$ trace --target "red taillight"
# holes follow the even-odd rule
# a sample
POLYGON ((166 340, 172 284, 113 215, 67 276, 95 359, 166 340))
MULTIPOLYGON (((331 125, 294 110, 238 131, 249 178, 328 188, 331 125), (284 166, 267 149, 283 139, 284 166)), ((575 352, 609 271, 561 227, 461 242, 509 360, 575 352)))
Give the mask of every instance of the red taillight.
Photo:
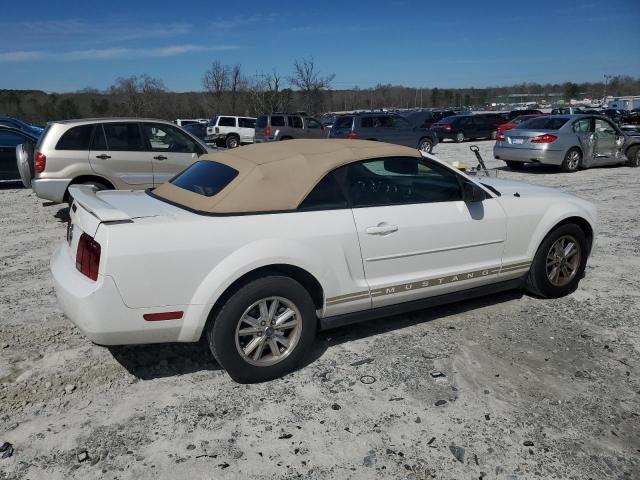
POLYGON ((531 140, 531 143, 538 144, 542 144, 551 143, 555 141, 558 137, 554 135, 550 134, 543 134, 531 140))
POLYGON ((271 129, 268 125, 265 129, 265 136, 269 137, 270 135, 271 137, 271 129))
POLYGON ((76 258, 76 269, 92 280, 97 280, 98 274, 101 251, 101 245, 97 242, 86 233, 82 233, 78 244, 76 258))
POLYGON ((46 164, 46 156, 40 152, 36 152, 35 157, 35 172, 37 173, 41 173, 45 170, 46 164))
POLYGON ((451 125, 447 124, 445 124, 440 127, 446 130, 451 130, 451 125))
POLYGON ((503 132, 499 133, 498 133, 496 137, 496 141, 505 141, 505 137, 503 132))
POLYGON ((350 131, 347 136, 348 139, 357 139, 357 135, 355 131, 350 131))

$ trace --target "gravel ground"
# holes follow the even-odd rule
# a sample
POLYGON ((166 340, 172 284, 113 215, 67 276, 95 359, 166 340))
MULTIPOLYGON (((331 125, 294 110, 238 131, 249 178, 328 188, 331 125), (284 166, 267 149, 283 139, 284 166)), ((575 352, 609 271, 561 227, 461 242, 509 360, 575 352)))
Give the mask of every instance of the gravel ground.
MULTIPOLYGON (((563 174, 548 168, 530 168, 518 173, 500 169, 500 176, 560 188, 597 203, 601 220, 598 244, 579 289, 565 299, 543 300, 518 293, 508 293, 321 333, 303 367, 283 379, 259 385, 237 385, 230 380, 201 345, 159 345, 108 349, 91 344, 66 320, 56 304, 47 260, 65 232, 60 205, 45 206, 28 190, 5 185, 0 190, 0 442, 9 441, 15 450, 11 457, 0 460, 0 479, 280 478, 339 479, 404 478, 415 479, 489 478, 640 479, 640 280, 640 224, 636 201, 640 194, 639 171, 619 166, 563 174)), ((440 144, 434 152, 445 160, 475 162, 467 144, 440 144)), ((490 160, 492 142, 479 142, 484 158, 490 160)))

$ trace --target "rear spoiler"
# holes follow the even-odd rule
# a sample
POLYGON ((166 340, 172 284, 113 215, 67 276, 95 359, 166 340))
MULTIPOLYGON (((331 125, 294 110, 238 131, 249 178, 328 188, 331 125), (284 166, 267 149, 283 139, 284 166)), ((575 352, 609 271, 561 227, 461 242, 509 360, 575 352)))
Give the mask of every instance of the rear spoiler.
POLYGON ((74 200, 74 201, 100 220, 104 222, 125 221, 132 219, 128 214, 99 198, 96 194, 97 190, 95 186, 91 185, 71 185, 68 190, 69 194, 74 200))

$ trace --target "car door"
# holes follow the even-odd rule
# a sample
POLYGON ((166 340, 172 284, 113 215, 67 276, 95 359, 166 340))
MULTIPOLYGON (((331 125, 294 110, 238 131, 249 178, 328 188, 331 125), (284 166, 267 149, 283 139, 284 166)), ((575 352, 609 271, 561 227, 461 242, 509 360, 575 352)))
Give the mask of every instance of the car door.
POLYGON ((16 150, 17 145, 24 143, 28 141, 34 141, 29 137, 19 132, 11 130, 4 130, 0 129, 0 180, 11 180, 20 179, 20 175, 17 167, 16 150))
POLYGON ((93 170, 101 176, 110 180, 117 189, 137 188, 141 189, 153 186, 153 172, 151 159, 146 147, 138 122, 106 122, 95 126, 89 154, 89 162, 93 170))
POLYGON ((410 123, 404 118, 399 115, 395 115, 391 117, 393 122, 395 133, 395 139, 394 143, 410 147, 417 147, 420 134, 414 130, 410 123))
POLYGON ((153 183, 157 186, 166 182, 178 173, 195 162, 201 154, 205 153, 203 148, 192 139, 177 128, 167 124, 145 122, 141 125, 144 138, 148 148, 153 170, 153 183))
POLYGON ((255 129, 256 119, 240 117, 238 120, 239 132, 240 138, 242 143, 253 143, 255 135, 255 129))
POLYGON ((490 122, 484 119, 477 117, 473 117, 472 120, 473 138, 477 138, 490 137, 492 132, 498 128, 490 122))
POLYGON ((326 137, 325 130, 321 123, 313 118, 308 117, 304 117, 304 121, 307 137, 308 138, 322 138, 326 137))
POLYGON ((618 142, 618 138, 623 138, 622 134, 619 134, 616 128, 609 121, 599 118, 595 118, 594 127, 594 135, 595 141, 594 148, 595 158, 596 162, 603 163, 615 162, 619 160, 622 144, 618 142))
POLYGON ((393 121, 390 115, 379 115, 374 117, 375 135, 376 140, 391 143, 396 143, 396 131, 394 127, 393 121))
POLYGON ((430 160, 411 157, 389 157, 350 164, 335 171, 343 185, 351 203, 362 254, 365 276, 371 291, 373 308, 478 286, 495 281, 500 268, 506 233, 506 221, 504 211, 496 199, 487 194, 485 201, 470 203, 462 201, 462 183, 469 181, 448 168, 430 160))

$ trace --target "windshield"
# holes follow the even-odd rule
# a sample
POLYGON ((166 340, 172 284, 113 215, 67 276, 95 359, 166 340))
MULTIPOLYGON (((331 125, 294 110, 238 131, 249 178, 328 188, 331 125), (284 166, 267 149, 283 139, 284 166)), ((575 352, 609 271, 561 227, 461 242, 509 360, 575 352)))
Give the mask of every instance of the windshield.
POLYGON ((563 117, 541 117, 539 118, 534 118, 527 121, 521 123, 517 128, 521 129, 544 130, 557 130, 561 128, 570 119, 563 117))

